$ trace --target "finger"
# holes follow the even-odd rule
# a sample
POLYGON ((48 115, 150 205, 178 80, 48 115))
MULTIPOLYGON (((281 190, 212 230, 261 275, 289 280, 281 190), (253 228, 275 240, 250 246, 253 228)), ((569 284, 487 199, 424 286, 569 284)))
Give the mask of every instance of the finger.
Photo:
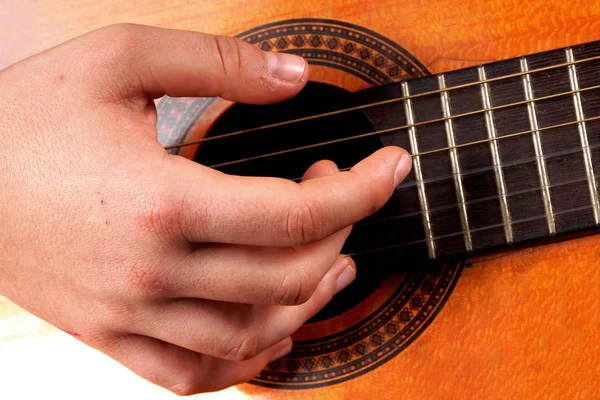
POLYGON ((138 316, 133 328, 137 334, 153 337, 193 351, 233 361, 241 361, 251 359, 266 349, 291 335, 304 323, 324 307, 333 296, 353 281, 356 275, 356 267, 350 258, 340 257, 319 284, 312 297, 306 303, 296 306, 257 306, 199 300, 185 299, 159 304, 145 310, 145 314, 138 316))
POLYGON ((213 242, 271 246, 293 246, 315 242, 357 222, 373 213, 387 202, 394 189, 410 173, 411 159, 407 152, 397 147, 386 147, 376 152, 356 165, 351 170, 305 181, 298 184, 283 179, 230 176, 201 166, 188 160, 173 156, 169 161, 180 178, 172 189, 181 199, 182 208, 179 217, 181 231, 187 240, 194 242, 213 242))
MULTIPOLYGON (((320 281, 334 263, 345 241, 350 234, 351 228, 347 228, 313 244, 291 248, 284 247, 270 248, 253 246, 212 244, 204 245, 186 257, 175 269, 178 273, 167 273, 168 279, 165 285, 166 292, 178 298, 201 298, 211 300, 251 304, 266 304, 297 305, 305 302, 311 297, 320 281)), ((312 179, 338 172, 336 164, 330 161, 319 161, 311 166, 304 175, 303 180, 312 179)))
POLYGON ((212 300, 251 304, 295 305, 303 303, 310 299, 323 277, 335 262, 350 232, 350 228, 346 228, 316 243, 295 248, 283 247, 268 248, 255 246, 210 244, 201 246, 164 274, 162 302, 165 293, 172 298, 200 298, 212 300))
POLYGON ((214 97, 219 96, 229 100, 250 103, 273 103, 293 96, 305 85, 308 75, 308 66, 303 58, 289 54, 265 52, 241 40, 189 31, 171 30, 140 25, 118 24, 93 32, 89 40, 101 42, 111 62, 105 64, 111 67, 101 69, 97 73, 106 82, 112 82, 119 86, 118 96, 135 98, 142 94, 153 97, 159 97, 165 94, 175 97, 190 96, 214 97))
POLYGON ((337 166, 333 161, 325 160, 321 160, 311 165, 304 174, 301 180, 302 182, 320 177, 329 175, 340 171, 337 166))
POLYGON ((130 335, 121 339, 106 353, 143 378, 182 396, 215 391, 248 381, 258 374, 268 363, 282 357, 291 351, 292 343, 291 338, 286 338, 261 352, 253 358, 242 362, 234 362, 204 355, 158 340, 142 336, 130 335))

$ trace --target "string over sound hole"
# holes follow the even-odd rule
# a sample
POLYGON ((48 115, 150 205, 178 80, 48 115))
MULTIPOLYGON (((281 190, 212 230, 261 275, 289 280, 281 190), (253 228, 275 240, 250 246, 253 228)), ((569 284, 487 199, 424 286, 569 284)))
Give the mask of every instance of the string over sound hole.
MULTIPOLYGON (((330 159, 337 163, 340 168, 349 167, 380 147, 382 143, 376 138, 338 143, 256 159, 251 158, 353 136, 374 130, 369 121, 361 112, 351 112, 313 120, 253 131, 205 143, 200 148, 194 160, 208 166, 214 166, 221 171, 231 174, 250 176, 273 176, 291 179, 300 177, 311 164, 322 159, 330 159)), ((327 84, 309 82, 306 88, 294 98, 281 103, 267 106, 235 105, 216 123, 208 136, 213 137, 232 132, 236 132, 347 108, 352 106, 348 92, 327 84)))

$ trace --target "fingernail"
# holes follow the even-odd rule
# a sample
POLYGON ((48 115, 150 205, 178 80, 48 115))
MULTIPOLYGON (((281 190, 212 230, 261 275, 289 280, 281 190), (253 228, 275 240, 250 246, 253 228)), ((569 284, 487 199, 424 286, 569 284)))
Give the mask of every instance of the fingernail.
POLYGON ((289 353, 291 352, 292 346, 290 341, 286 341, 284 347, 274 353, 269 360, 269 363, 273 362, 283 357, 289 353))
POLYGON ((352 266, 348 265, 337 279, 336 282, 335 293, 337 294, 355 280, 356 276, 356 272, 352 266))
POLYGON ((394 185, 397 186, 407 177, 410 172, 412 168, 412 158, 408 155, 404 154, 401 158, 399 162, 395 171, 394 178, 394 185))
POLYGON ((303 75, 306 68, 306 63, 303 58, 291 54, 283 53, 276 53, 268 52, 267 55, 269 73, 276 78, 287 82, 294 83, 299 81, 303 75))

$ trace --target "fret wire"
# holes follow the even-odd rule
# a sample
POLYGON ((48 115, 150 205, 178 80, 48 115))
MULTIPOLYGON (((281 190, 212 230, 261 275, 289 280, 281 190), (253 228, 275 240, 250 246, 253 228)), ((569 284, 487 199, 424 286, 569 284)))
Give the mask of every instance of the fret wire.
MULTIPOLYGON (((388 250, 392 250, 407 246, 424 243, 427 239, 417 240, 378 248, 355 253, 346 254, 347 256, 352 257, 380 252, 388 250)), ((553 213, 553 216, 558 216, 575 212, 588 210, 593 207, 590 205, 583 206, 569 209, 553 213)), ((541 219, 546 219, 547 215, 537 216, 529 217, 513 221, 513 224, 525 223, 541 219)), ((492 224, 470 230, 472 232, 478 232, 503 227, 502 223, 497 224, 492 224)), ((453 237, 463 235, 465 232, 455 232, 453 233, 437 236, 432 239, 439 240, 453 237)))
MULTIPOLYGON (((541 140, 541 134, 539 130, 539 125, 537 119, 535 103, 533 101, 527 104, 530 123, 532 130, 532 136, 535 152, 537 159, 537 164, 540 181, 540 186, 544 188, 542 191, 544 206, 547 217, 547 222, 549 233, 553 236, 556 232, 556 227, 554 217, 550 190, 548 189, 549 181, 546 165, 543 155, 543 150, 541 140)), ((533 100, 534 98, 530 74, 529 73, 522 75, 522 82, 527 100, 533 100)), ((529 72, 527 60, 526 58, 520 58, 521 72, 529 72)))
MULTIPOLYGON (((499 149, 499 142, 494 140, 490 142, 490 150, 492 157, 494 168, 494 174, 499 196, 499 200, 504 229, 505 239, 508 244, 514 241, 510 210, 508 205, 506 183, 504 177, 504 173, 501 164, 499 149)), ((488 134, 488 138, 492 139, 497 137, 497 133, 495 128, 493 112, 491 109, 492 105, 489 88, 489 84, 485 82, 486 78, 485 66, 478 67, 478 75, 479 81, 483 82, 481 85, 481 92, 482 104, 485 109, 489 109, 485 113, 486 128, 488 134)))
MULTIPOLYGON (((548 159, 556 157, 564 156, 578 153, 583 150, 579 147, 573 147, 566 150, 562 150, 544 154, 544 158, 548 159)), ((537 161, 537 157, 529 157, 508 163, 500 164, 499 167, 504 168, 513 167, 537 161)), ((462 172, 462 176, 472 175, 493 170, 498 166, 493 165, 491 166, 472 169, 462 172)), ((427 185, 430 183, 442 182, 446 180, 453 179, 453 175, 451 174, 435 178, 423 179, 423 183, 427 185)), ((405 182, 396 188, 396 190, 403 189, 408 189, 416 186, 416 182, 405 182)), ((596 144, 590 145, 589 150, 600 148, 600 143, 596 144)), ((428 211, 432 212, 442 209, 438 208, 436 209, 431 209, 428 211)), ((496 199, 500 196, 493 196, 489 199, 496 199)), ((339 171, 346 171, 350 168, 345 168, 339 171)), ((508 193, 507 196, 511 196, 508 193)))
MULTIPOLYGON (((469 223, 466 204, 465 203, 465 195, 461 175, 461 170, 455 138, 453 123, 450 118, 451 114, 448 91, 442 91, 440 97, 443 115, 447 118, 445 122, 445 127, 448 144, 450 148, 449 152, 457 198, 458 198, 459 210, 461 224, 464 234, 465 248, 467 252, 472 252, 473 248, 471 234, 469 228, 469 223)), ((442 74, 438 76, 438 85, 440 89, 446 89, 445 76, 442 74)))
MULTIPOLYGON (((581 121, 585 119, 580 92, 573 93, 573 100, 577 119, 579 120, 578 129, 581 143, 583 151, 584 161, 590 194, 590 198, 593 208, 596 226, 600 224, 600 203, 595 181, 593 164, 591 152, 589 149, 589 143, 586 123, 581 121)), ((571 64, 568 68, 571 87, 572 90, 579 90, 579 85, 578 78, 575 64, 571 64)), ((567 62, 571 62, 574 61, 573 49, 569 48, 565 50, 567 62)))
MULTIPOLYGON (((355 224, 355 226, 366 226, 411 217, 421 215, 422 211, 417 211, 413 212, 407 213, 371 220, 364 220, 355 224)), ((586 181, 587 177, 583 178, 566 180, 559 183, 549 185, 549 188, 558 188, 567 185, 574 184, 586 181)), ((541 191, 541 187, 532 187, 530 188, 520 190, 507 194, 507 197, 515 196, 532 193, 537 191, 541 191)), ((472 205, 488 201, 499 199, 499 195, 494 195, 467 201, 466 202, 467 205, 472 205)), ((457 203, 454 203, 429 209, 430 214, 459 207, 457 203)))
MULTIPOLYGON (((463 177, 484 172, 491 171, 497 167, 505 168, 524 164, 530 162, 535 162, 538 157, 533 156, 506 163, 501 162, 497 165, 493 165, 486 167, 475 168, 461 172, 463 177)), ((547 159, 564 155, 574 154, 582 151, 581 147, 574 147, 571 148, 549 153, 545 153, 544 156, 547 159)), ((438 182, 453 178, 451 174, 435 178, 424 179, 424 183, 426 184, 438 182)), ((415 182, 411 182, 407 183, 403 183, 396 188, 399 189, 415 186, 415 182)), ((597 148, 600 148, 600 143, 593 145, 589 145, 590 150, 597 148)), ((346 171, 351 168, 343 168, 339 171, 346 171)))
MULTIPOLYGON (((458 149, 469 146, 512 138, 532 133, 535 131, 531 130, 526 130, 528 131, 523 131, 496 137, 466 143, 454 146, 458 149)), ((582 122, 587 122, 600 120, 600 115, 595 117, 589 117, 579 121, 575 121, 558 124, 537 129, 539 132, 543 132, 547 130, 560 128, 563 127, 578 124, 582 122)), ((442 148, 413 154, 410 155, 413 157, 423 157, 421 156, 437 153, 443 151, 449 150, 449 147, 442 148)), ((350 166, 345 168, 339 169, 339 172, 351 170, 350 166)), ((294 181, 301 181, 300 177, 296 178, 290 180, 294 181)), ((464 176, 467 173, 463 173, 464 176)))
MULTIPOLYGON (((241 163, 270 157, 319 147, 362 138, 389 133, 396 131, 425 125, 444 121, 448 119, 455 119, 510 107, 531 103, 535 101, 540 101, 572 94, 577 92, 571 91, 566 92, 508 104, 493 107, 489 109, 484 109, 455 115, 447 118, 445 117, 385 129, 333 140, 279 151, 230 161, 207 166, 210 168, 218 168, 241 163)), ((580 89, 579 92, 600 89, 600 85, 596 85, 588 88, 580 89)), ((421 153, 418 155, 424 155, 440 151, 445 151, 449 148, 443 148, 421 153)), ((482 142, 473 142, 473 144, 478 144, 482 142)))
MULTIPOLYGON (((476 141, 466 143, 454 146, 455 148, 459 148, 485 143, 492 141, 497 141, 529 134, 536 132, 542 132, 547 130, 559 128, 572 125, 578 124, 582 122, 587 122, 594 121, 600 119, 600 115, 595 117, 590 117, 580 121, 574 121, 552 125, 550 126, 539 128, 537 130, 531 129, 532 130, 523 131, 505 135, 490 139, 484 139, 476 141)), ((448 150, 448 147, 424 152, 415 155, 421 156, 436 153, 442 151, 448 150)))
MULTIPOLYGON (((413 159, 413 167, 417 184, 419 201, 422 212, 422 219, 424 231, 427 241, 428 254, 430 259, 436 259, 436 254, 435 243, 433 239, 433 235, 429 210, 428 201, 426 195, 425 185, 423 182, 423 176, 421 166, 421 160, 419 156, 415 156, 413 159)), ((412 153, 419 153, 416 129, 414 125, 414 115, 411 98, 404 101, 404 106, 407 122, 411 125, 409 129, 409 138, 412 153)), ((409 90, 407 82, 403 82, 401 87, 403 94, 405 97, 409 96, 409 90)))
MULTIPOLYGON (((180 144, 164 146, 164 150, 170 150, 188 146, 244 134, 252 132, 274 128, 296 123, 299 123, 321 118, 337 115, 348 112, 364 110, 374 107, 400 102, 409 99, 440 93, 440 89, 432 91, 406 96, 381 101, 315 115, 308 116, 276 123, 236 131, 213 137, 207 137, 197 140, 180 144)), ((544 67, 529 71, 529 73, 541 72, 567 66, 573 64, 577 64, 594 61, 600 59, 600 55, 583 59, 574 61, 571 63, 565 63, 544 67)), ((488 83, 521 76, 525 74, 524 71, 503 76, 488 79, 483 83, 488 83)), ((446 90, 455 90, 469 87, 477 85, 483 82, 476 82, 453 86, 446 90)))

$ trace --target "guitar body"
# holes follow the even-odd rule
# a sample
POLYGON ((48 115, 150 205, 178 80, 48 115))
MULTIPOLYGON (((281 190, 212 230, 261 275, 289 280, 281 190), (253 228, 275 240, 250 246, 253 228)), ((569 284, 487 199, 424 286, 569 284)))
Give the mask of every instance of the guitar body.
MULTIPOLYGON (((442 398, 446 399, 527 398, 600 398, 600 240, 593 234, 549 244, 540 243, 436 263, 419 262, 409 258, 384 268, 379 260, 367 259, 358 265, 358 279, 294 336, 294 352, 269 366, 250 383, 219 394, 227 398, 257 397, 266 399, 321 398, 442 398)), ((157 106, 159 140, 165 145, 174 145, 224 133, 331 110, 331 102, 351 107, 370 88, 600 39, 600 3, 591 0, 530 2, 499 0, 484 2, 407 0, 403 2, 350 0, 317 2, 276 0, 195 2, 158 0, 149 2, 110 0, 83 5, 73 0, 20 2, 0 11, 0 37, 12 39, 0 43, 0 68, 53 45, 93 29, 116 22, 132 22, 236 36, 266 50, 291 52, 306 57, 312 65, 308 90, 279 108, 245 107, 214 99, 161 99, 157 106), (27 22, 25 26, 10 25, 20 19, 27 22)), ((64 347, 65 355, 76 347, 54 338, 64 334, 43 326, 21 334, 17 322, 32 317, 5 301, 0 301, 0 319, 14 325, 0 341, 0 359, 15 359, 20 356, 9 349, 15 343, 37 343, 38 348, 64 347)), ((247 140, 209 147, 209 143, 176 149, 183 156, 211 165, 221 163, 223 153, 238 159, 270 143, 265 137, 254 142, 250 132, 247 140)), ((381 129, 376 116, 360 111, 329 122, 327 140, 334 140, 352 129, 381 129)), ((287 156, 278 161, 290 178, 311 164, 300 157, 287 156)), ((60 370, 42 372, 67 386, 67 375, 79 366, 61 364, 60 370)), ((330 156, 340 165, 358 155, 357 146, 341 149, 330 156)), ((223 169, 232 173, 265 173, 259 161, 254 170, 233 166, 223 169)), ((376 136, 359 145, 365 151, 383 146, 382 139, 376 136)), ((110 376, 127 373, 114 364, 100 368, 110 376)), ((288 135, 322 135, 314 129, 290 130, 288 135)), ((166 394, 157 389, 145 398, 161 398, 166 394)), ((121 399, 124 393, 115 387, 111 394, 121 399)), ((15 371, 8 373, 11 380, 20 380, 15 371)), ((49 392, 61 395, 59 384, 49 392)), ((138 379, 126 374, 123 383, 138 379)), ((42 352, 22 357, 45 357, 42 352)), ((327 157, 327 152, 312 155, 327 157)))

